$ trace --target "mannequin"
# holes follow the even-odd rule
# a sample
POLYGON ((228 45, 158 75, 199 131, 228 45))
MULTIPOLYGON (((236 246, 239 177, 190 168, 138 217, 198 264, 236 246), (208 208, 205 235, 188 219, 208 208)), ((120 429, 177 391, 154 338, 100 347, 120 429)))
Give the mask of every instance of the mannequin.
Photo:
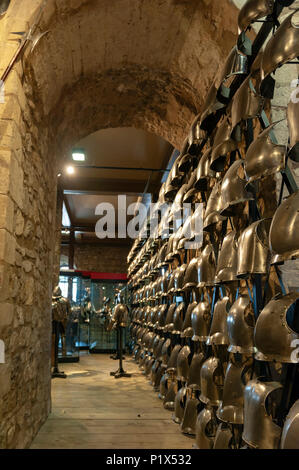
POLYGON ((71 313, 71 308, 69 300, 63 297, 60 287, 56 286, 53 291, 52 300, 52 366, 53 368, 52 377, 61 377, 65 379, 66 375, 58 370, 58 349, 59 337, 61 337, 63 355, 66 355, 66 329, 68 318, 71 313))

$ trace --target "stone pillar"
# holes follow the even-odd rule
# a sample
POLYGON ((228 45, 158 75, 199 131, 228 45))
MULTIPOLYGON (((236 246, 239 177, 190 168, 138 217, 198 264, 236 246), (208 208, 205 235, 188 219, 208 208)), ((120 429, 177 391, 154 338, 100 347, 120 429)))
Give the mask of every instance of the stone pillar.
POLYGON ((60 265, 61 243, 61 236, 62 220, 63 198, 63 191, 59 186, 57 190, 56 210, 55 233, 55 248, 54 257, 53 278, 53 282, 52 284, 53 288, 58 284, 59 280, 60 265))

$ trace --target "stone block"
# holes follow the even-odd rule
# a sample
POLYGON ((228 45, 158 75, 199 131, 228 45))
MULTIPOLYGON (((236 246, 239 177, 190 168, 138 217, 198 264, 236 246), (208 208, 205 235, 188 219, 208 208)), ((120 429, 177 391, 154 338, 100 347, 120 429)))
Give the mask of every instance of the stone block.
MULTIPOLYGON (((13 319, 14 305, 9 303, 1 303, 0 306, 0 332, 2 327, 3 329, 11 324, 13 319)), ((0 336, 1 338, 1 333, 0 336)))
POLYGON ((10 372, 10 368, 9 364, 0 364, 0 397, 2 397, 7 393, 9 392, 11 384, 10 372))
POLYGON ((16 252, 16 241, 14 237, 6 230, 4 229, 0 229, 0 261, 3 261, 11 265, 15 264, 16 252))
POLYGON ((14 231, 13 230, 14 206, 12 201, 8 196, 1 194, 0 195, 0 228, 4 228, 10 232, 14 231))

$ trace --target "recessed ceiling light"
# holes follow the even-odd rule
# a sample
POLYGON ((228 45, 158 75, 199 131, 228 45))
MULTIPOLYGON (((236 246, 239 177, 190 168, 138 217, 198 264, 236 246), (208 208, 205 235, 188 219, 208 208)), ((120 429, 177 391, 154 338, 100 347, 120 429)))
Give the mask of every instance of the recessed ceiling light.
POLYGON ((75 161, 81 161, 81 162, 86 160, 86 156, 84 150, 80 149, 76 149, 72 151, 72 159, 75 161))

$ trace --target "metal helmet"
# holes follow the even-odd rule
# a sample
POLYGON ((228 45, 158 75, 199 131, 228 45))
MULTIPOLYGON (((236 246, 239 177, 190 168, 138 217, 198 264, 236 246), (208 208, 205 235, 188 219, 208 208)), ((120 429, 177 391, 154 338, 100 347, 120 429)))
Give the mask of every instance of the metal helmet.
POLYGON ((171 354, 168 362, 166 371, 168 372, 172 372, 176 373, 177 369, 177 361, 178 355, 182 347, 182 346, 178 344, 176 345, 175 345, 171 352, 171 354))
POLYGON ((198 264, 199 282, 198 287, 213 286, 214 284, 216 269, 216 260, 214 250, 212 244, 207 244, 203 250, 198 264))
POLYGON ((162 365, 166 368, 170 357, 171 349, 171 341, 169 338, 165 340, 163 344, 161 353, 162 361, 162 365))
POLYGON ((197 157, 196 156, 189 153, 187 153, 183 155, 178 164, 178 171, 184 173, 188 173, 189 170, 192 169, 197 161, 197 157))
POLYGON ((231 449, 232 447, 232 442, 234 438, 234 437, 230 428, 227 424, 221 423, 218 426, 215 437, 214 442, 213 449, 231 449))
POLYGON ((182 330, 181 337, 188 338, 186 337, 191 338, 193 334, 193 332, 191 320, 191 316, 193 311, 197 305, 197 302, 193 301, 195 302, 189 303, 187 309, 182 327, 182 330))
POLYGON ((238 214, 239 210, 243 210, 244 202, 255 199, 252 193, 246 189, 247 182, 245 178, 244 169, 244 160, 236 160, 230 167, 226 173, 224 177, 221 185, 222 207, 220 213, 225 216, 229 216, 233 215, 238 214))
POLYGON ((198 278, 198 266, 199 258, 193 258, 189 263, 187 266, 184 276, 183 285, 183 289, 186 290, 190 288, 194 288, 197 287, 199 281, 198 278))
POLYGON ((184 264, 177 268, 176 272, 175 270, 174 279, 174 292, 177 294, 179 294, 183 292, 183 287, 185 272, 187 268, 187 264, 184 264))
POLYGON ((278 382, 268 381, 265 379, 259 378, 249 382, 245 388, 244 397, 244 428, 242 437, 245 442, 251 447, 259 449, 274 449, 278 448, 282 429, 274 422, 273 410, 270 403, 276 404, 280 402, 281 398, 282 385, 278 382), (270 395, 273 401, 269 400, 270 395))
POLYGON ((190 347, 186 345, 186 346, 182 347, 182 348, 179 353, 177 359, 177 380, 186 383, 188 379, 189 375, 189 357, 191 353, 190 347))
POLYGON ((58 286, 56 286, 53 291, 53 297, 60 297, 62 296, 62 292, 60 287, 58 286))
POLYGON ((184 320, 185 310, 185 304, 186 303, 182 302, 176 307, 173 318, 173 327, 172 334, 181 334, 184 320))
POLYGON ((216 302, 213 314, 210 332, 207 341, 207 345, 229 345, 229 340, 227 328, 227 319, 229 310, 231 305, 230 304, 229 298, 226 296, 216 302))
POLYGON ((299 358, 294 357, 294 342, 299 342, 299 327, 296 328, 296 317, 299 312, 299 293, 294 292, 284 295, 278 294, 267 304, 258 317, 255 328, 254 339, 257 350, 255 357, 260 360, 267 361, 277 361, 285 363, 299 363, 299 358))
POLYGON ((299 114, 299 108, 298 103, 291 100, 288 105, 287 112, 287 118, 290 140, 290 150, 288 155, 294 162, 299 162, 299 132, 298 128, 299 114))
POLYGON ((194 202, 199 192, 195 185, 197 178, 197 169, 195 169, 192 173, 188 182, 187 188, 183 198, 183 203, 190 203, 194 202))
POLYGON ((167 263, 165 259, 166 255, 168 246, 168 244, 166 241, 161 247, 157 255, 156 262, 156 267, 159 269, 163 268, 168 266, 168 261, 167 263))
POLYGON ((261 67, 262 79, 264 79, 280 66, 291 60, 292 60, 299 56, 299 29, 296 22, 294 20, 294 15, 299 11, 297 10, 291 13, 281 24, 274 34, 267 43, 263 54, 261 67))
POLYGON ((252 224, 243 231, 239 239, 238 250, 238 254, 237 277, 242 278, 246 278, 251 274, 265 274, 269 271, 270 257, 270 253, 268 237, 270 221, 270 219, 262 219, 252 224))
POLYGON ((157 324, 158 322, 157 328, 159 331, 163 331, 165 324, 167 312, 168 306, 167 304, 162 304, 159 309, 158 313, 157 324))
POLYGON ((299 449, 299 442, 298 438, 299 432, 299 399, 294 404, 289 411, 285 421, 282 433, 281 440, 280 449, 299 449))
POLYGON ((115 307, 113 314, 113 319, 116 325, 116 326, 125 327, 128 325, 128 310, 125 304, 117 304, 115 307))
POLYGON ((183 418, 184 414, 186 399, 186 394, 187 390, 185 386, 184 386, 179 389, 179 390, 176 395, 175 399, 173 419, 177 424, 180 424, 183 418))
POLYGON ((210 167, 212 148, 209 148, 203 155, 200 160, 196 170, 196 176, 195 187, 200 191, 207 191, 208 187, 208 182, 211 178, 215 178, 216 174, 210 167))
POLYGON ((227 156, 229 153, 237 149, 238 143, 231 137, 232 131, 232 125, 227 116, 222 123, 218 128, 216 133, 212 150, 210 167, 213 171, 220 172, 224 171, 227 161, 227 156))
POLYGON ((218 257, 217 267, 215 281, 216 284, 220 284, 230 282, 237 280, 237 273, 238 253, 237 236, 235 231, 231 231, 224 239, 218 257))
POLYGON ((213 187, 212 191, 208 200, 204 215, 204 223, 203 227, 205 231, 206 230, 212 229, 215 224, 226 219, 224 216, 220 214, 220 212, 223 206, 221 187, 221 183, 219 180, 213 187))
POLYGON ((202 351, 198 353, 194 353, 192 359, 189 370, 189 372, 187 384, 188 388, 190 388, 196 390, 200 390, 200 374, 201 368, 205 360, 205 355, 202 351))
POLYGON ((274 0, 247 0, 245 4, 241 9, 239 13, 238 20, 239 32, 246 31, 249 26, 254 22, 261 18, 266 16, 272 13, 274 5, 274 0))
POLYGON ((237 46, 234 46, 231 50, 227 57, 222 69, 220 69, 216 76, 215 84, 216 88, 222 87, 217 92, 225 98, 227 98, 227 91, 225 87, 227 79, 228 80, 236 75, 245 74, 247 73, 247 68, 248 58, 238 50, 237 46))
POLYGON ((173 319, 175 311, 177 306, 176 303, 172 303, 169 307, 167 313, 165 321, 164 331, 167 332, 171 332, 173 329, 173 319))
POLYGON ((195 440, 196 444, 195 446, 199 449, 212 449, 216 432, 217 426, 217 421, 212 408, 205 407, 199 414, 197 418, 196 425, 196 430, 195 428, 196 435, 195 440))
POLYGON ((235 94, 232 100, 231 116, 232 122, 232 129, 234 129, 240 122, 260 116, 262 112, 264 104, 264 98, 256 92, 252 84, 251 77, 252 76, 248 76, 244 81, 235 94))
POLYGON ((172 372, 167 372, 166 385, 166 389, 167 389, 165 397, 163 401, 163 405, 165 409, 172 410, 174 410, 174 406, 175 398, 177 391, 177 382, 172 372))
POLYGON ((272 263, 279 263, 286 260, 298 258, 299 254, 299 214, 298 210, 299 204, 299 190, 298 190, 283 201, 276 211, 271 224, 269 237, 270 245, 273 255, 272 263))
POLYGON ((252 354, 256 349, 254 346, 254 331, 255 319, 252 305, 248 295, 241 294, 231 307, 227 317, 227 328, 230 346, 229 346, 228 351, 233 353, 248 354, 252 354))
POLYGON ((191 317, 192 326, 193 330, 193 335, 192 340, 195 341, 206 342, 209 335, 211 322, 211 308, 208 302, 199 302, 195 308, 192 312, 191 317))
POLYGON ((286 146, 282 145, 277 145, 271 138, 271 134, 273 131, 273 127, 278 123, 273 123, 267 128, 252 142, 247 151, 245 159, 245 171, 250 183, 261 178, 277 173, 285 168, 285 161, 287 150, 286 146))
POLYGON ((219 406, 222 400, 223 388, 224 380, 223 371, 220 360, 215 357, 211 357, 203 363, 201 370, 201 389, 200 400, 205 404, 212 406, 219 406))
POLYGON ((246 384, 251 378, 252 366, 252 359, 245 356, 238 360, 234 355, 228 365, 225 376, 222 401, 217 411, 217 417, 222 421, 228 423, 241 425, 244 421, 244 392, 246 384))
POLYGON ((199 401, 196 396, 196 394, 194 390, 187 388, 187 398, 184 413, 183 419, 180 426, 181 430, 184 434, 191 435, 196 435, 196 424, 198 411, 199 401))
POLYGON ((200 120, 200 128, 207 131, 211 131, 217 122, 217 118, 222 111, 226 104, 221 103, 217 98, 218 87, 216 85, 214 80, 213 84, 212 84, 206 97, 205 103, 204 103, 200 120))

